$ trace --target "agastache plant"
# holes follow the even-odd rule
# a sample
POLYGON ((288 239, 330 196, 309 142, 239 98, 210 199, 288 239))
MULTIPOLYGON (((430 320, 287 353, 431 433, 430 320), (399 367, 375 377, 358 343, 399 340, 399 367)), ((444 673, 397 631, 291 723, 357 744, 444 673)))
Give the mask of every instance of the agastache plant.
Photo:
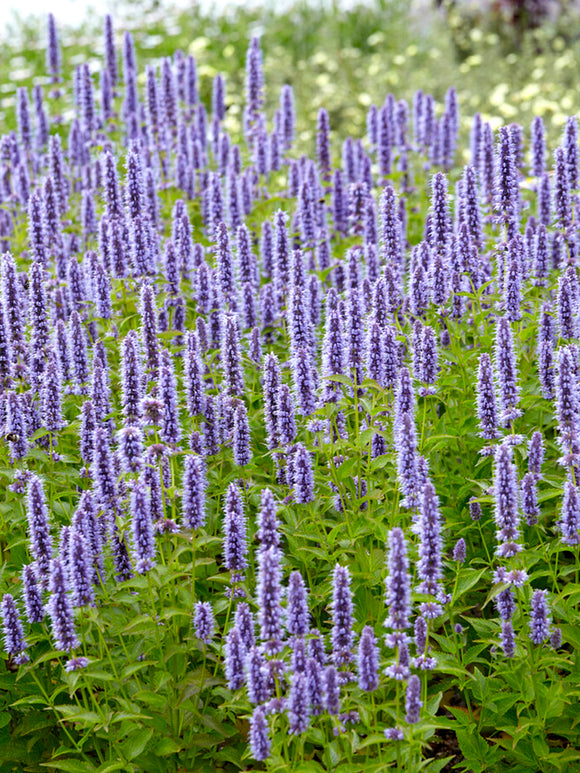
MULTIPOLYGON (((61 44, 57 19, 47 16, 45 79, 21 78, 15 59, 2 108, 8 112, 0 138, 0 400, 3 569, 1 615, 6 664, 1 681, 11 716, 0 713, 0 756, 8 769, 44 766, 110 769, 116 762, 142 770, 171 766, 182 769, 264 766, 279 769, 436 769, 454 752, 466 769, 561 769, 572 764, 577 737, 573 703, 577 565, 580 537, 579 168, 577 118, 553 110, 563 136, 543 117, 506 123, 485 111, 468 117, 465 90, 440 82, 441 104, 428 91, 428 78, 414 94, 385 94, 372 76, 355 112, 327 97, 351 54, 348 31, 330 83, 315 51, 305 71, 299 58, 289 72, 283 48, 264 30, 247 42, 246 71, 237 73, 227 38, 188 40, 186 19, 181 26, 179 51, 165 34, 163 56, 144 61, 150 41, 105 19, 102 40, 89 59, 61 44), (322 97, 315 109, 302 81, 307 70, 322 97)), ((541 3, 529 4, 511 21, 543 29, 541 3)), ((570 64, 568 48, 549 72, 553 80, 570 64)))

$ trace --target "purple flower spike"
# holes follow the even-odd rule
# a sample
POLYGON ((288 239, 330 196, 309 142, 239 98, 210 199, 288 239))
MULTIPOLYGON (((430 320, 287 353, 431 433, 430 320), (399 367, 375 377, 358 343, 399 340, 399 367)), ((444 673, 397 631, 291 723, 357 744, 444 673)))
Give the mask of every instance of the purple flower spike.
POLYGON ((194 607, 194 614, 193 623, 196 637, 201 640, 204 644, 210 644, 214 636, 215 622, 212 608, 210 602, 197 602, 194 607))
POLYGON ((317 123, 317 156, 319 169, 323 180, 328 183, 330 181, 331 163, 329 134, 330 136, 330 129, 328 113, 323 107, 319 109, 317 123))
POLYGON ((530 638, 533 643, 537 645, 541 644, 549 638, 550 619, 549 610, 547 602, 547 591, 543 590, 535 590, 532 596, 531 606, 530 627, 530 638))
POLYGON ((271 547, 258 553, 258 575, 257 586, 258 620, 260 627, 260 637, 264 644, 264 649, 267 654, 274 655, 281 651, 282 646, 282 624, 283 610, 281 604, 282 594, 281 579, 280 556, 279 550, 275 547, 271 547))
POLYGON ((521 507, 528 525, 533 525, 537 523, 540 512, 537 499, 537 489, 536 476, 532 473, 528 471, 522 480, 521 485, 521 507))
POLYGON ((560 336, 563 339, 569 339, 576 338, 577 334, 577 327, 576 310, 578 302, 578 285, 575 272, 571 274, 567 272, 559 278, 558 303, 558 320, 560 336))
POLYGON ((557 523, 557 527, 561 534, 561 538, 563 543, 570 546, 577 545, 580 541, 580 502, 577 488, 569 479, 564 483, 564 494, 562 504, 560 518, 557 523))
POLYGON ((278 548, 280 544, 279 525, 276 510, 276 504, 272 492, 268 489, 263 489, 261 496, 261 508, 257 520, 258 529, 257 534, 261 546, 260 549, 263 550, 273 547, 278 548))
POLYGON ((500 216, 501 223, 511 224, 518 214, 519 204, 518 172, 513 151, 513 147, 508 127, 500 127, 497 176, 495 183, 495 207, 500 216))
POLYGON ((498 555, 505 557, 513 556, 521 550, 521 545, 516 544, 519 536, 518 487, 516 467, 511 459, 511 449, 505 445, 501 445, 495 456, 494 482, 495 502, 494 517, 498 528, 497 537, 500 544, 497 549, 498 555))
POLYGON ((149 571, 155 564, 155 542, 152 523, 149 498, 145 484, 144 479, 140 478, 134 485, 131 500, 133 550, 136 572, 143 573, 149 571))
POLYGON ((402 528, 396 527, 389 533, 388 552, 388 574, 386 582, 386 602, 389 608, 389 617, 385 623, 388 627, 402 631, 409 627, 409 619, 411 611, 410 604, 410 579, 406 545, 402 528))
POLYGON ((435 250, 438 254, 445 254, 449 222, 448 215, 447 184, 447 179, 441 171, 434 175, 432 182, 432 200, 431 204, 432 222, 432 243, 435 250))
POLYGON ((0 608, 2 619, 4 638, 4 650, 19 663, 24 663, 28 658, 23 654, 27 646, 22 626, 14 600, 13 596, 7 593, 3 596, 0 608))
POLYGON ((163 441, 169 444, 174 444, 178 443, 181 437, 181 428, 179 420, 179 410, 176 379, 173 362, 170 354, 167 350, 163 350, 161 358, 161 365, 159 373, 159 378, 160 396, 163 403, 163 418, 160 435, 163 441))
POLYGON ((370 626, 364 626, 359 643, 358 654, 358 682, 361 689, 369 692, 375 690, 378 686, 379 682, 378 673, 378 649, 373 631, 370 626))
POLYGON ((346 355, 340 318, 338 309, 328 308, 327 313, 322 355, 322 375, 327 379, 324 385, 322 394, 320 399, 322 403, 338 401, 342 392, 342 384, 330 380, 331 376, 345 375, 346 365, 346 355))
POLYGON ((571 229, 573 221, 573 213, 570 190, 570 182, 565 150, 561 146, 554 151, 554 205, 559 227, 565 234, 571 229))
POLYGON ((519 389, 517 368, 514 350, 513 334, 508 319, 503 317, 497 321, 495 347, 495 364, 499 387, 499 399, 502 412, 501 420, 502 426, 509 426, 513 420, 520 416, 521 412, 517 407, 519 400, 519 389))
POLYGON ((403 412, 396 428, 397 448, 397 471, 399 482, 404 498, 401 502, 402 507, 415 507, 418 501, 419 487, 419 480, 417 464, 417 443, 415 423, 411 412, 403 412))
POLYGON ((268 699, 270 694, 266 669, 267 667, 264 656, 257 647, 252 647, 249 651, 246 660, 246 678, 248 694, 248 698, 252 704, 261 704, 268 699))
POLYGON ((23 595, 27 619, 29 623, 41 622, 44 619, 45 611, 41 595, 33 565, 28 564, 24 566, 22 573, 23 595))
POLYGON ((325 669, 323 677, 323 701, 325 710, 331 715, 335 716, 340 712, 340 686, 338 678, 338 672, 334 666, 330 665, 325 669))
POLYGON ((271 744, 268 725, 264 711, 262 707, 258 706, 254 710, 250 722, 249 741, 251 754, 254 759, 258 761, 264 761, 270 756, 271 750, 271 744))
POLYGON ((107 14, 104 21, 104 31, 105 63, 112 87, 116 86, 118 78, 118 73, 117 56, 115 46, 114 32, 112 16, 107 14))
POLYGON ((303 578, 298 571, 293 571, 290 575, 288 584, 286 616, 286 626, 288 633, 294 636, 305 636, 309 630, 309 614, 307 598, 307 593, 303 578))
POLYGON ((464 563, 466 559, 466 546, 464 538, 459 538, 456 543, 453 550, 453 560, 459 563, 464 563))
POLYGON ((22 402, 19 398, 17 393, 10 391, 7 396, 6 417, 6 429, 13 439, 9 441, 11 458, 12 462, 25 456, 28 452, 29 444, 27 439, 26 412, 22 402))
POLYGON ((414 724, 418 722, 420 717, 420 710, 423 704, 420 698, 421 692, 421 683, 419 677, 413 674, 408 681, 406 696, 406 701, 405 705, 406 709, 406 721, 410 724, 414 724))
POLYGON ((243 578, 243 572, 248 567, 247 552, 247 545, 246 522, 242 500, 238 484, 234 482, 229 485, 226 494, 224 510, 224 561, 226 568, 232 573, 232 582, 235 583, 243 578))
POLYGON ((572 461, 578 453, 578 443, 577 439, 580 411, 580 398, 577 380, 577 359, 576 346, 566 346, 559 349, 559 364, 556 382, 556 402, 560 435, 560 444, 572 461))
POLYGON ((473 521, 477 521, 481 519, 482 512, 480 503, 472 499, 469 502, 469 506, 470 516, 473 521))
POLYGON ((43 485, 40 479, 35 474, 28 483, 27 496, 27 514, 31 553, 35 560, 37 576, 42 587, 46 587, 48 583, 50 564, 52 556, 52 542, 49 529, 48 513, 43 485))
POLYGON ((52 631, 56 646, 60 650, 69 652, 78 646, 79 642, 74 630, 73 611, 67 591, 65 571, 60 559, 53 559, 51 563, 49 588, 51 596, 47 606, 51 620, 52 631))
POLYGON ((441 526, 438 498, 431 482, 427 481, 423 489, 418 523, 419 543, 417 574, 421 582, 418 587, 419 592, 435 595, 439 593, 439 581, 442 575, 442 549, 441 526))
POLYGON ((537 479, 541 477, 541 472, 544 456, 544 451, 543 436, 541 431, 535 431, 532 436, 529 447, 528 462, 528 470, 535 475, 537 479))
POLYGON ((530 173, 534 176, 541 177, 545 170, 546 145, 545 144, 545 130, 543 121, 540 116, 535 116, 532 121, 531 128, 531 158, 530 173))
POLYGON ((61 71, 61 55, 58 34, 55 19, 53 14, 49 12, 47 29, 48 37, 46 55, 46 67, 51 79, 51 83, 57 83, 60 77, 61 71))
POLYGON ((293 481, 292 479, 294 501, 298 504, 304 504, 314 501, 314 482, 312 460, 310 453, 303 444, 300 443, 295 446, 293 460, 293 481))
POLYGON ((288 702, 289 733, 294 735, 304 733, 308 728, 310 716, 309 713, 309 692, 306 677, 304 673, 298 672, 294 674, 291 686, 288 702))
POLYGON ((316 716, 322 713, 323 709, 323 695, 322 672, 320 664, 314 658, 310 657, 306 660, 305 671, 311 706, 311 711, 312 715, 316 716))
POLYGON ((252 455, 250 429, 248 420, 247 411, 244 404, 240 402, 236 407, 234 413, 233 440, 234 463, 239 466, 245 466, 251 461, 252 455))
POLYGON ((277 422, 277 434, 280 445, 285 446, 289 445, 295 439, 297 430, 296 426, 294 404, 290 390, 287 385, 283 384, 279 387, 278 393, 276 410, 277 422))
POLYGON ((241 688, 244 683, 244 665, 246 654, 246 647, 237 627, 235 625, 227 635, 225 646, 225 659, 224 666, 227 685, 230 690, 237 690, 241 688))
POLYGON ((141 414, 140 403, 143 396, 142 389, 142 371, 141 354, 138 337, 136 331, 130 331, 124 339, 122 347, 122 391, 123 413, 127 421, 131 423, 139 420, 141 414))
POLYGON ((57 432, 66 426, 66 422, 62 414, 62 392, 60 372, 55 354, 51 352, 44 372, 41 393, 41 414, 43 426, 51 432, 57 432))
POLYGON ((498 421, 495 388, 490 354, 484 353, 480 357, 479 364, 477 390, 477 403, 479 422, 482 437, 486 439, 496 439, 499 435, 497 428, 498 421))
POLYGON ((156 375, 159 364, 159 343, 157 335, 157 318, 158 314, 153 291, 149 284, 145 283, 141 287, 140 302, 141 324, 141 338, 145 354, 147 368, 150 372, 149 377, 152 378, 156 375))
POLYGON ((191 416, 199 415, 203 413, 204 402, 203 375, 203 367, 200 350, 199 339, 195 331, 190 331, 187 332, 184 362, 185 386, 188 410, 191 416))
POLYGON ((234 624, 239 632, 242 641, 247 650, 252 649, 255 645, 254 619, 247 603, 245 602, 240 602, 236 608, 234 624))
POLYGON ((247 50, 246 65, 246 110, 247 124, 250 131, 250 137, 253 137, 263 105, 264 99, 264 79, 262 57, 259 38, 253 37, 247 50))
POLYGON ((281 125, 283 144, 285 151, 288 151, 292 146, 294 138, 295 124, 294 99, 292 87, 286 84, 282 88, 280 95, 281 125))
POLYGON ((501 638, 501 647, 506 657, 513 658, 515 654, 515 639, 513 626, 510 620, 509 620, 502 623, 501 638))
POLYGON ((331 606, 333 619, 332 640, 332 656, 334 664, 338 666, 352 662, 353 658, 352 650, 354 641, 354 634, 352 628, 352 615, 353 607, 350 586, 351 579, 348 568, 337 564, 333 572, 333 597, 331 606))
POLYGON ((189 455, 185 457, 183 480, 182 509, 182 517, 185 527, 189 529, 197 529, 204 525, 206 518, 205 490, 207 485, 204 460, 199 456, 195 455, 189 455))
POLYGON ((94 595, 92 583, 93 579, 93 568, 91 562, 91 548, 86 538, 80 531, 73 529, 70 536, 68 564, 72 594, 72 607, 89 606, 94 606, 94 595))
POLYGON ((224 375, 224 382, 227 393, 232 396, 241 396, 244 391, 244 380, 242 368, 239 323, 237 315, 225 312, 222 316, 222 324, 221 359, 224 375))

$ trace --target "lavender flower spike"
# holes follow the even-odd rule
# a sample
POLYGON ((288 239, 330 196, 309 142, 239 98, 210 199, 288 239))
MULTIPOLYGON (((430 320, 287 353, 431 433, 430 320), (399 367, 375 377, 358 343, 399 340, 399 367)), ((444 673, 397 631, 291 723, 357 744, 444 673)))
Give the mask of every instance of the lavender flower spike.
POLYGON ((309 693, 305 674, 301 672, 296 672, 293 678, 288 703, 289 732, 292 734, 299 734, 303 733, 307 730, 309 723, 309 693))
POLYGON ((418 499, 419 477, 417 467, 417 440, 414 420, 411 412, 404 412, 401 416, 396 430, 397 444, 397 472, 400 485, 404 498, 400 504, 404 507, 414 507, 418 499))
POLYGON ((248 565, 247 556, 247 546, 246 521, 240 492, 238 484, 234 482, 227 488, 224 510, 224 561, 226 568, 232 572, 232 582, 235 583, 243 578, 243 572, 248 565))
POLYGON ((560 518, 557 523, 557 527, 561 534, 562 542, 566 545, 572 546, 580 543, 580 505, 578 491, 572 481, 567 480, 564 485, 564 495, 562 505, 560 518))
POLYGON ((485 352, 480 357, 479 364, 477 390, 477 403, 479 422, 482 437, 486 439, 494 439, 498 437, 499 433, 497 429, 498 422, 496 397, 492 366, 489 354, 485 352))
POLYGON ((246 647, 241 637, 240 632, 235 625, 229 632, 226 639, 225 650, 225 661, 224 666, 227 686, 231 690, 236 690, 242 687, 244 680, 244 662, 246 654, 246 647))
POLYGON ((505 557, 513 556, 521 550, 521 545, 517 544, 519 533, 518 492, 517 470, 511 459, 511 449, 505 445, 501 445, 495 456, 494 484, 495 498, 494 518, 498 527, 497 538, 500 544, 497 550, 498 555, 505 557))
POLYGON ((94 595, 92 583, 93 575, 93 569, 90 559, 91 557, 90 548, 84 535, 79 531, 73 529, 70 537, 69 558, 69 567, 72 596, 72 603, 74 607, 86 606, 94 605, 94 595))
POLYGON ((135 482, 131 499, 133 550, 135 561, 135 568, 138 573, 145 573, 155 565, 155 543, 153 531, 153 525, 150 512, 149 498, 143 477, 135 482))
POLYGON ((361 689, 369 692, 375 690, 378 686, 379 682, 378 675, 378 649, 373 631, 370 626, 364 626, 359 643, 358 656, 358 682, 361 689))
POLYGON ((71 603, 67 593, 65 570, 60 559, 53 559, 51 564, 49 590, 51 595, 47 608, 50 615, 53 635, 57 648, 68 653, 80 645, 74 629, 73 613, 71 603))
POLYGON ((260 637, 264 643, 264 649, 267 654, 276 654, 282 649, 282 617, 283 611, 281 605, 282 592, 281 583, 280 552, 275 546, 268 549, 260 552, 258 556, 258 576, 257 587, 258 619, 260 627, 260 637))
POLYGON ((442 551, 441 528, 438 500, 433 484, 428 480, 423 489, 418 527, 420 541, 419 546, 419 559, 417 569, 417 573, 421 582, 418 588, 419 592, 428 594, 437 595, 439 590, 439 581, 442 575, 442 560, 441 555, 442 551))
POLYGON ((179 420, 179 409, 176 378, 172 359, 170 353, 166 350, 162 350, 161 363, 159 374, 160 395, 164 406, 163 415, 163 420, 161 430, 161 437, 167 444, 174 444, 178 443, 181 437, 181 428, 179 420))
POLYGON ((406 700, 406 721, 410 724, 414 724, 418 722, 420 717, 420 709, 423 704, 420 698, 421 692, 421 683, 419 677, 413 674, 409 679, 407 687, 406 700))
POLYGON ((23 595, 27 619, 29 623, 41 622, 44 619, 45 611, 41 595, 33 565, 29 564, 24 566, 22 573, 23 595))
POLYGON ((182 489, 182 517, 185 527, 189 529, 197 529, 204 525, 206 518, 206 511, 205 490, 207 485, 204 460, 199 455, 189 455, 185 457, 182 489))
POLYGON ((250 722, 249 740, 251 753, 253 758, 258 761, 264 761, 270 756, 271 746, 268 725, 264 711, 262 707, 258 706, 254 709, 250 722))
POLYGON ((212 608, 210 602, 196 602, 194 609, 194 619, 193 623, 196 637, 201 640, 204 644, 210 644, 214 636, 215 622, 212 608))
POLYGON ((544 590, 535 590, 532 596, 531 606, 530 629, 530 638, 534 644, 538 645, 547 640, 549 636, 550 619, 548 606, 546 598, 548 592, 544 590))
POLYGON ((309 630, 309 615, 306 586, 301 574, 297 571, 293 571, 290 575, 288 584, 287 597, 286 620, 286 626, 289 634, 296 636, 303 636, 307 634, 309 630))
POLYGON ((247 465, 251 461, 252 455, 250 431, 247 412, 244 404, 240 402, 235 409, 234 414, 233 442, 234 460, 236 465, 243 466, 247 465))
POLYGON ((516 407, 519 401, 519 388, 512 330, 506 317, 502 317, 497 321, 495 347, 495 363, 499 387, 500 407, 502 411, 501 422, 503 426, 509 426, 513 420, 521 415, 521 411, 516 407))
POLYGON ((304 504, 314 501, 314 483, 311 454, 302 443, 296 445, 293 461, 293 479, 294 499, 297 504, 304 504))
POLYGON ((23 654, 27 646, 24 636, 22 625, 15 605, 13 596, 7 593, 3 597, 0 607, 0 611, 2 616, 4 637, 4 646, 5 650, 10 656, 15 657, 17 663, 23 663, 28 660, 27 656, 23 654))
POLYGON ((333 621, 332 638, 332 652, 333 662, 338 666, 351 662, 353 658, 352 651, 354 640, 352 625, 352 593, 350 589, 350 574, 348 568, 337 564, 333 573, 333 599, 331 604, 333 621))
POLYGON ((389 627, 402 631, 409 627, 410 623, 409 619, 411 611, 410 602, 410 579, 406 545, 403 530, 397 526, 389 533, 388 550, 388 574, 386 582, 386 601, 389 608, 389 617, 385 624, 389 627))
POLYGON ((28 483, 27 498, 27 513, 31 552, 36 562, 36 569, 40 584, 45 588, 48 583, 49 569, 52 556, 52 542, 49 529, 48 513, 43 485, 40 479, 35 474, 28 483))

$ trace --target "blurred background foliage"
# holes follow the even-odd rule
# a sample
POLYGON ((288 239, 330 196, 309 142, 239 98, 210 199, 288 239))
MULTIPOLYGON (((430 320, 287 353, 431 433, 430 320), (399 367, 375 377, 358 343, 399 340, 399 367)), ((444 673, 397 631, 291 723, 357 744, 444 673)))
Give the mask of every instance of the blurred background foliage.
MULTIPOLYGON (((559 135, 567 115, 578 112, 577 82, 580 52, 580 1, 576 0, 379 0, 347 2, 317 0, 280 3, 245 3, 241 6, 208 3, 174 6, 164 0, 121 0, 115 11, 117 33, 130 29, 142 58, 161 58, 179 49, 193 53, 198 61, 202 96, 208 103, 213 76, 219 71, 227 75, 228 116, 234 133, 240 124, 247 41, 254 33, 262 37, 270 114, 277 105, 280 88, 285 81, 292 84, 299 109, 299 146, 310 152, 317 109, 324 104, 330 114, 332 129, 338 137, 363 133, 370 103, 381 104, 388 91, 408 100, 419 87, 441 101, 449 85, 455 85, 459 94, 463 132, 468 132, 472 115, 479 110, 495 127, 515 120, 527 128, 534 114, 543 116, 553 140, 559 135)), ((15 88, 44 75, 45 18, 30 18, 13 20, 0 39, 0 129, 13 128, 15 88)), ((92 14, 80 28, 69 29, 54 7, 70 75, 75 64, 87 59, 96 72, 102 52, 102 15, 92 14)), ((72 77, 65 86, 72 88, 72 77)))

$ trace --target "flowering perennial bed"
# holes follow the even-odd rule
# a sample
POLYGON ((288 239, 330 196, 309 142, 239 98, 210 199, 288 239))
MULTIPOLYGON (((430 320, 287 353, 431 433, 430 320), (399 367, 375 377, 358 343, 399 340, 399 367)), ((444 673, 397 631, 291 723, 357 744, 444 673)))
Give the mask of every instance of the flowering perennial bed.
POLYGON ((293 88, 284 85, 275 116, 265 116, 262 52, 257 37, 249 42, 243 125, 227 116, 227 83, 214 77, 211 109, 198 99, 197 61, 181 53, 139 70, 130 33, 124 35, 120 71, 111 17, 105 19, 105 59, 98 75, 81 62, 64 82, 56 25, 49 16, 48 84, 17 92, 18 131, 0 138, 1 309, 0 332, 2 522, 3 582, 2 616, 7 670, 1 675, 0 758, 10 769, 83 771, 284 770, 567 771, 578 765, 580 472, 578 150, 576 118, 569 117, 561 144, 549 156, 540 116, 527 132, 515 122, 494 132, 479 114, 473 117, 468 166, 455 166, 460 117, 453 87, 440 108, 429 94, 417 92, 411 106, 391 96, 369 110, 366 137, 344 139, 339 163, 327 112, 320 108, 314 154, 296 157, 293 88))

